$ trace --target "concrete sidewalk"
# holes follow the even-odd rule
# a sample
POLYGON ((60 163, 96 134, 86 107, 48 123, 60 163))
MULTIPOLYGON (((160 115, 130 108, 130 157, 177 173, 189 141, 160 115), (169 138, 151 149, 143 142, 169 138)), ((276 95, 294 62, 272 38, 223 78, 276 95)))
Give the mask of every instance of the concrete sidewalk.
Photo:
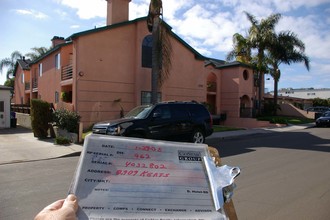
MULTIPOLYGON (((16 128, 0 129, 0 164, 6 164, 40 160, 44 160, 72 155, 79 155, 82 150, 82 145, 72 144, 67 146, 57 145, 54 144, 54 139, 39 140, 38 138, 35 138, 31 130, 19 126, 16 128)), ((214 133, 206 139, 215 139, 213 138, 221 139, 237 137, 237 136, 250 135, 263 133, 282 132, 286 132, 296 130, 303 129, 314 126, 312 122, 311 124, 297 125, 291 125, 283 127, 277 128, 261 128, 242 130, 223 132, 218 132, 214 133)))
POLYGON ((35 138, 32 131, 23 127, 17 126, 17 128, 0 129, 0 165, 2 164, 17 163, 21 162, 43 160, 61 157, 70 155, 74 154, 79 155, 82 149, 82 145, 72 144, 67 146, 59 145, 55 145, 53 138, 42 140, 35 138))

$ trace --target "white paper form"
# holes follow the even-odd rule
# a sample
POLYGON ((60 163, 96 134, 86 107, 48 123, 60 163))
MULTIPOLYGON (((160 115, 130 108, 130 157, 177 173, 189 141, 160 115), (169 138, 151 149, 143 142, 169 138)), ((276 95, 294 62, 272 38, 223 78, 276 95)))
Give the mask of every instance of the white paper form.
POLYGON ((202 159, 206 155, 208 155, 207 145, 170 142, 153 141, 144 139, 127 138, 98 135, 93 134, 86 137, 85 142, 71 190, 78 198, 79 207, 78 214, 78 220, 90 219, 101 220, 189 220, 223 219, 223 215, 215 210, 209 185, 202 159))

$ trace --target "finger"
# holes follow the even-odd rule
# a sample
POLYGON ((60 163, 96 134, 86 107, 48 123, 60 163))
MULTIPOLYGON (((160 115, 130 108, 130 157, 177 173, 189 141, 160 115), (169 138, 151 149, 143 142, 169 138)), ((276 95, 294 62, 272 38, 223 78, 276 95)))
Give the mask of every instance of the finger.
POLYGON ((68 195, 63 204, 63 208, 68 207, 66 208, 71 208, 76 212, 78 209, 78 204, 76 196, 72 194, 68 195))
POLYGON ((45 207, 43 211, 48 210, 46 211, 51 211, 60 209, 62 207, 65 200, 64 199, 60 199, 62 200, 59 200, 51 204, 46 207, 45 207))

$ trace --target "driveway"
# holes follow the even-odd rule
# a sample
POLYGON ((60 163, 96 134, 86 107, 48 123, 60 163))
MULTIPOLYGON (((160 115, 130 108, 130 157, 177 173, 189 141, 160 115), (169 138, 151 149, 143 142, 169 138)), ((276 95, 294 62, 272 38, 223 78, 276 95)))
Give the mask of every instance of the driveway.
POLYGON ((42 160, 61 157, 74 154, 80 154, 83 146, 76 144, 72 144, 67 146, 59 145, 55 145, 53 138, 44 139, 42 140, 34 137, 32 130, 17 126, 17 128, 0 129, 0 164, 18 163, 21 162, 42 160))

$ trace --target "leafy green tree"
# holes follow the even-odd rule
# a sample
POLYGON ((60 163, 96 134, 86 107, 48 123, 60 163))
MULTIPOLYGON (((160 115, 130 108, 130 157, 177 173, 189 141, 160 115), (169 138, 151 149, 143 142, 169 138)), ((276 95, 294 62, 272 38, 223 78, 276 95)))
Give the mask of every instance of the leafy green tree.
POLYGON ((15 79, 14 78, 10 78, 8 79, 4 82, 4 86, 7 86, 12 88, 12 90, 10 91, 13 98, 14 90, 15 79))
POLYGON ((326 99, 316 98, 314 99, 313 100, 313 106, 326 106, 330 107, 330 99, 326 99))
POLYGON ((15 65, 18 59, 19 59, 23 56, 22 55, 19 51, 14 51, 9 58, 5 58, 0 61, 0 74, 6 67, 7 69, 6 78, 9 79, 12 75, 13 77, 15 65))
POLYGON ((152 62, 151 97, 151 101, 153 104, 157 102, 157 98, 158 88, 161 87, 165 80, 169 77, 171 65, 171 53, 172 49, 170 41, 168 35, 169 35, 167 30, 162 23, 162 19, 160 18, 162 15, 162 0, 150 0, 149 9, 147 20, 148 31, 152 33, 152 62))
MULTIPOLYGON (((270 66, 270 74, 274 80, 274 106, 278 105, 277 104, 278 96, 278 84, 281 74, 279 67, 281 63, 289 65, 293 63, 304 62, 306 68, 309 70, 309 58, 305 55, 304 50, 305 52, 305 46, 303 42, 297 37, 297 35, 292 32, 288 31, 283 31, 278 34, 274 35, 273 41, 268 49, 267 59, 266 57, 267 62, 270 66)), ((276 115, 277 108, 274 108, 274 114, 276 115)))
POLYGON ((45 47, 34 47, 30 49, 33 51, 31 52, 26 54, 25 56, 29 58, 33 61, 37 59, 46 53, 47 53, 47 52, 49 49, 45 47))
POLYGON ((264 77, 265 72, 267 72, 265 61, 265 53, 266 49, 270 47, 275 35, 275 27, 281 17, 281 14, 273 14, 266 18, 259 21, 251 14, 247 12, 245 13, 252 26, 249 29, 247 39, 248 43, 252 49, 257 49, 257 66, 256 64, 257 72, 258 83, 259 89, 258 94, 259 106, 258 104, 259 115, 261 112, 261 104, 260 102, 262 98, 262 91, 263 89, 262 84, 264 77))
POLYGON ((14 88, 15 80, 12 78, 8 79, 4 82, 4 85, 10 87, 14 88))

